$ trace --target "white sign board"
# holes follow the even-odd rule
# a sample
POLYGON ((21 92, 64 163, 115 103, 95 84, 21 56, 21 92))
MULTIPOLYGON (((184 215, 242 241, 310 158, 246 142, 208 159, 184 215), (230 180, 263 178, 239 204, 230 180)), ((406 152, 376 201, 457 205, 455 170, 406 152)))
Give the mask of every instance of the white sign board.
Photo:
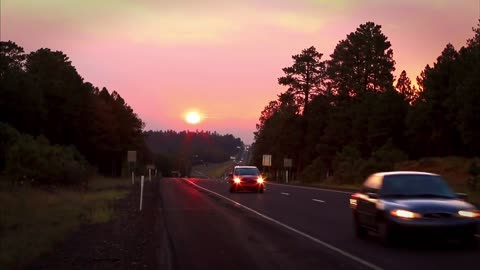
POLYGON ((136 162, 137 154, 137 152, 135 151, 128 151, 127 156, 127 161, 130 162, 136 162))
POLYGON ((155 169, 155 165, 151 164, 148 164, 146 167, 147 170, 154 170, 155 169))
POLYGON ((293 163, 292 159, 289 159, 285 158, 284 161, 284 167, 287 168, 291 168, 293 164, 293 163))
POLYGON ((270 155, 263 155, 262 161, 262 165, 265 166, 272 166, 272 156, 270 155))

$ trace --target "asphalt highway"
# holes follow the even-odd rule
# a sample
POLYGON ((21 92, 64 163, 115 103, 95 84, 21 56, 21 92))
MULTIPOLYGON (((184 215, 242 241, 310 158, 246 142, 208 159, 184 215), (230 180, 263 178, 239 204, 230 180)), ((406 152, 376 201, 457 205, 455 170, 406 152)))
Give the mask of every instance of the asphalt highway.
POLYGON ((480 269, 480 250, 470 250, 452 243, 439 242, 435 244, 409 240, 397 247, 384 248, 373 234, 365 240, 355 238, 352 228, 352 218, 348 203, 350 193, 312 188, 274 184, 268 184, 265 193, 230 193, 226 182, 222 180, 189 178, 185 179, 164 178, 160 186, 163 210, 172 245, 176 269, 367 269, 480 269))

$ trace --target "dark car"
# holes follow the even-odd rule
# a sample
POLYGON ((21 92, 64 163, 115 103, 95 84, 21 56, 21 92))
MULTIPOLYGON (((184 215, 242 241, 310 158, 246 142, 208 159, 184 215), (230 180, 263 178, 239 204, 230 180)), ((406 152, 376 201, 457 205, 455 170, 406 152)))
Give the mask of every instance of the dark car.
POLYGON ((229 173, 230 192, 247 191, 253 191, 261 193, 265 192, 264 191, 264 184, 265 186, 264 180, 259 171, 257 167, 253 166, 235 166, 232 173, 230 175, 229 173))
POLYGON ((360 192, 351 195, 350 206, 353 210, 354 229, 357 236, 362 237, 370 231, 377 232, 384 244, 390 244, 402 236, 419 238, 431 236, 438 238, 448 238, 461 241, 465 244, 473 246, 477 244, 476 235, 480 217, 480 212, 472 205, 464 200, 465 194, 455 194, 441 177, 435 174, 419 172, 389 172, 373 174, 366 179, 360 192))

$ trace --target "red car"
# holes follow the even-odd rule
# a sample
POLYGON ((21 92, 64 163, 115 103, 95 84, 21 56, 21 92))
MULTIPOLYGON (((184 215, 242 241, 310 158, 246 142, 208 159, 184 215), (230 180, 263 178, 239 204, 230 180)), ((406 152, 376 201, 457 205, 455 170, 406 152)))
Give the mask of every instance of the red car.
POLYGON ((230 192, 247 191, 252 191, 262 193, 264 192, 264 184, 265 186, 264 180, 259 171, 257 167, 253 166, 235 166, 232 173, 229 174, 230 192))

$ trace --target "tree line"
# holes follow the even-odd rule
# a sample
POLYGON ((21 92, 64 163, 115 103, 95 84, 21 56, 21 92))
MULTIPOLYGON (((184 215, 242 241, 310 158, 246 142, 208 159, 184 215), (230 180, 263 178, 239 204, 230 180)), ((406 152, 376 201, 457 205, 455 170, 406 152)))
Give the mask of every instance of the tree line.
POLYGON ((480 21, 472 36, 460 50, 456 50, 452 44, 448 44, 432 66, 427 65, 413 85, 406 72, 402 71, 397 80, 394 76, 395 64, 391 43, 378 24, 368 22, 361 25, 337 44, 328 60, 312 46, 293 56, 293 65, 283 68, 284 75, 278 79, 278 83, 288 88, 267 105, 261 113, 255 134, 253 162, 260 167, 263 154, 272 154, 275 168, 282 168, 284 158, 293 158, 296 170, 303 181, 324 181, 328 178, 341 183, 352 183, 375 171, 392 170, 394 163, 406 159, 418 159, 424 157, 457 155, 469 157, 478 156, 480 152, 480 59, 480 21))
POLYGON ((144 123, 120 95, 118 92, 96 87, 82 78, 72 64, 67 55, 60 51, 53 51, 45 47, 29 53, 12 41, 0 41, 0 170, 14 179, 33 179, 48 182, 54 181, 66 183, 74 181, 83 181, 88 173, 96 172, 106 175, 119 176, 125 167, 127 150, 138 150, 140 161, 148 159, 150 155, 145 143, 142 131, 144 123))
POLYGON ((189 175, 191 170, 192 166, 203 164, 224 162, 239 153, 245 147, 240 138, 236 138, 231 134, 218 134, 217 132, 203 131, 182 131, 164 130, 154 131, 150 130, 145 132, 145 136, 147 145, 155 157, 155 164, 158 168, 162 168, 162 172, 170 174, 173 169, 183 175, 189 175))

